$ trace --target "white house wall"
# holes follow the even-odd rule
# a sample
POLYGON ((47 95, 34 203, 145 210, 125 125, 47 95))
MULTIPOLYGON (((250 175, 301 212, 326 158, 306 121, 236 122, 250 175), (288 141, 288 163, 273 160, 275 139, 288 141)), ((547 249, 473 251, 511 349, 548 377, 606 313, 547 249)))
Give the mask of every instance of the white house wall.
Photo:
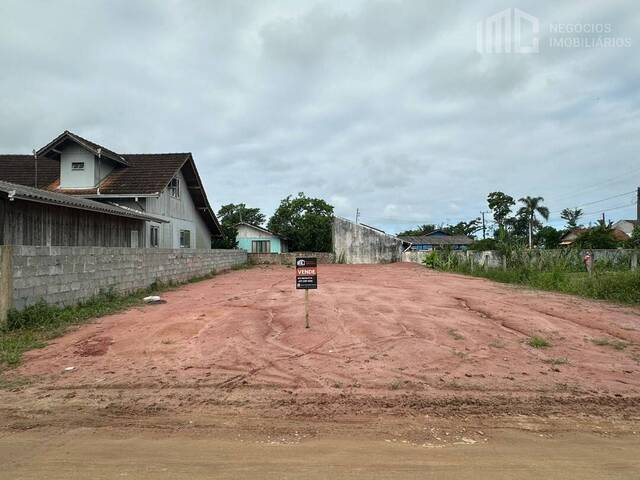
POLYGON ((91 188, 95 187, 95 164, 93 154, 78 145, 73 144, 66 147, 61 153, 60 180, 60 188, 91 188), (84 162, 84 170, 72 170, 72 163, 77 162, 84 162))
POLYGON ((180 248, 180 230, 191 230, 191 248, 211 248, 210 232, 194 204, 181 171, 178 175, 180 190, 179 198, 172 197, 165 189, 157 198, 146 198, 146 211, 172 222, 168 224, 160 224, 160 248, 180 248))

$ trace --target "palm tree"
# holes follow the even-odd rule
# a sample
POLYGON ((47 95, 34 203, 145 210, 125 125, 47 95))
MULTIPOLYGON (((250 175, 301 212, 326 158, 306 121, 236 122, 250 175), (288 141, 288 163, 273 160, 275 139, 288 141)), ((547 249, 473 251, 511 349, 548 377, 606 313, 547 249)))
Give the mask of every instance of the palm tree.
POLYGON ((534 224, 539 223, 536 217, 536 214, 540 214, 547 221, 549 217, 549 209, 541 204, 545 201, 543 197, 532 197, 528 196, 518 199, 524 205, 518 210, 518 215, 526 218, 528 222, 529 238, 529 248, 532 248, 534 224))

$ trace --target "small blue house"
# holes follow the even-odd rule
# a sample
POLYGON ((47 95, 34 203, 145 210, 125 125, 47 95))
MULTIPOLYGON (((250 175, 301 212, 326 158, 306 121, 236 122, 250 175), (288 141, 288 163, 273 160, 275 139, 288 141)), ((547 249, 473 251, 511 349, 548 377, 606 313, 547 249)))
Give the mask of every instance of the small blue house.
POLYGON ((250 253, 284 253, 288 252, 288 247, 286 239, 275 234, 264 228, 243 222, 237 224, 238 233, 236 239, 238 243, 238 248, 246 251, 250 253))

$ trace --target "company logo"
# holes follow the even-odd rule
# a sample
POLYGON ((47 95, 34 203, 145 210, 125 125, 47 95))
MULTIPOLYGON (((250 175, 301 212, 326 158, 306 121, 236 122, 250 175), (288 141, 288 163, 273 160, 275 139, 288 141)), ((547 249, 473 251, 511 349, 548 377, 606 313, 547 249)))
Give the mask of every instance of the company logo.
POLYGON ((296 264, 298 267, 302 267, 305 266, 306 263, 304 259, 298 259, 296 263, 296 264))
POLYGON ((538 18, 517 8, 509 8, 490 16, 476 24, 476 49, 480 54, 493 53, 511 53, 530 54, 539 52, 539 36, 540 28, 538 18))

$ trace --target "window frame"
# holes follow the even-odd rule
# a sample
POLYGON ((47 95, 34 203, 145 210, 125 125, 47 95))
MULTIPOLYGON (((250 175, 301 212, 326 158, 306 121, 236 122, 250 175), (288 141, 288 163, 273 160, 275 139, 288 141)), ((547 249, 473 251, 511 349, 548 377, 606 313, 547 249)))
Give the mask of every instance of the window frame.
POLYGON ((151 248, 159 248, 159 226, 153 225, 151 225, 150 228, 150 243, 149 243, 151 248))
POLYGON ((176 176, 172 178, 167 187, 167 192, 168 190, 169 195, 175 198, 180 198, 180 179, 176 176))
POLYGON ((191 248, 191 241, 190 243, 191 235, 190 237, 191 231, 187 229, 184 230, 180 230, 179 240, 180 246, 180 248, 191 248))
POLYGON ((71 170, 74 171, 84 171, 85 169, 85 162, 72 162, 71 165, 71 170))
POLYGON ((271 240, 252 240, 251 249, 251 253, 271 253, 271 240), (266 249, 261 248, 266 245, 266 249))

